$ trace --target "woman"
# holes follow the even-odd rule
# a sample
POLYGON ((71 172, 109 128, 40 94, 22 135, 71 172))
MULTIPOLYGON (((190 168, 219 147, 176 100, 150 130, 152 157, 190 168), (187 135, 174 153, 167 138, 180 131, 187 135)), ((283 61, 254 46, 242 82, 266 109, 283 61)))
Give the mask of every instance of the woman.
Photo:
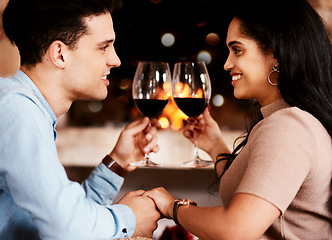
POLYGON ((226 43, 229 49, 229 55, 224 67, 231 74, 235 97, 239 99, 255 99, 261 106, 260 113, 243 142, 231 153, 222 139, 217 123, 213 120, 207 110, 195 122, 190 118, 183 134, 192 141, 191 134, 195 131, 201 134, 200 147, 209 153, 215 161, 217 174, 221 176, 220 191, 223 206, 204 208, 197 207, 191 201, 177 201, 165 190, 160 188, 144 193, 153 199, 164 216, 172 218, 193 234, 205 240, 214 239, 331 239, 331 205, 328 201, 331 195, 332 149, 332 55, 329 37, 319 16, 305 0, 281 1, 275 4, 265 0, 254 0, 244 3, 238 11, 229 26, 226 43))

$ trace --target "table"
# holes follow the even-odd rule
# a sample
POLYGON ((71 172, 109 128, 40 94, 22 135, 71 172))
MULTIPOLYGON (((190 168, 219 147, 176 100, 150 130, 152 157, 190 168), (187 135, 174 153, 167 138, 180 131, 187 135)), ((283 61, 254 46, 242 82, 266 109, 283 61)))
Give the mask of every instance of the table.
MULTIPOLYGON (((195 169, 182 168, 180 163, 190 160, 193 156, 193 145, 178 132, 174 132, 170 130, 162 130, 158 132, 158 143, 161 149, 157 154, 150 154, 152 160, 165 166, 164 168, 139 168, 132 172, 127 174, 124 184, 114 202, 117 202, 125 193, 139 189, 148 190, 157 187, 163 187, 172 194, 175 198, 188 198, 196 201, 200 206, 207 207, 220 205, 221 203, 218 191, 218 185, 213 185, 216 181, 216 177, 212 166, 207 168, 195 169)), ((87 178, 90 173, 101 161, 105 155, 109 153, 115 144, 122 128, 116 127, 105 127, 77 128, 68 127, 58 130, 58 138, 56 142, 57 145, 59 158, 66 169, 69 179, 80 182, 87 178)), ((154 237, 156 240, 161 235, 166 226, 171 226, 175 223, 171 220, 164 219, 159 221, 158 228, 155 232, 154 237)), ((226 141, 230 148, 235 140, 241 132, 225 131, 225 135, 226 141)), ((208 155, 201 150, 200 155, 204 159, 208 159, 208 155)))
MULTIPOLYGON (((177 169, 171 168, 139 168, 132 172, 127 174, 125 180, 124 184, 114 202, 117 202, 125 194, 130 191, 139 190, 137 189, 149 190, 153 188, 162 186, 172 194, 175 198, 188 198, 196 201, 198 205, 203 207, 216 206, 221 204, 217 185, 211 187, 216 179, 213 168, 192 169, 178 168, 177 169)), ((86 178, 93 169, 93 167, 65 167, 65 168, 70 179, 80 182, 86 178)), ((158 222, 158 228, 154 233, 154 239, 158 239, 164 231, 166 227, 170 227, 175 225, 173 221, 168 219, 163 219, 158 222)))

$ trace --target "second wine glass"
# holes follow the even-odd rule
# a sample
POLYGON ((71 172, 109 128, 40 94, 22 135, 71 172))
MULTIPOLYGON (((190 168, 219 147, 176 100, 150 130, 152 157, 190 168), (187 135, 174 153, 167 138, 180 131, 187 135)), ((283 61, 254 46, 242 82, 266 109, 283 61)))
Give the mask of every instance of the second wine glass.
MULTIPOLYGON (((156 118, 160 115, 167 104, 169 99, 171 96, 171 76, 170 71, 169 64, 165 62, 149 61, 140 61, 137 66, 133 82, 132 93, 134 102, 138 110, 145 116, 151 118, 156 118)), ((155 163, 150 160, 149 154, 145 154, 145 159, 135 165, 146 167, 161 167, 161 165, 155 163)), ((148 127, 151 127, 150 123, 148 127)))
MULTIPOLYGON (((211 85, 209 75, 206 66, 204 62, 180 62, 175 64, 173 74, 172 88, 174 100, 180 110, 185 113, 189 117, 197 117, 202 114, 205 109, 208 105, 211 97, 211 85)), ((196 168, 208 166, 212 164, 212 161, 203 160, 199 157, 198 150, 198 139, 199 137, 197 133, 194 134, 195 155, 193 160, 183 163, 182 166, 187 167, 196 168)))

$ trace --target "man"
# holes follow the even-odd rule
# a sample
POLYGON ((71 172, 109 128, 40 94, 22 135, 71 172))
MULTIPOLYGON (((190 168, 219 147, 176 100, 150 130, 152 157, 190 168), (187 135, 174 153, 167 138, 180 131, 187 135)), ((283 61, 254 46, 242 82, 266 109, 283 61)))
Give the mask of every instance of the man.
POLYGON ((63 167, 58 159, 55 143, 56 135, 55 127, 58 117, 67 112, 74 100, 101 100, 106 97, 108 81, 107 76, 112 68, 120 66, 120 61, 114 50, 115 35, 108 0, 10 0, 4 12, 3 19, 4 30, 7 36, 19 48, 21 59, 21 69, 10 79, 0 79, 0 204, 0 239, 111 239, 135 236, 151 236, 157 225, 160 215, 151 199, 141 195, 145 192, 141 190, 126 194, 117 204, 110 205, 122 184, 124 174, 135 169, 130 163, 140 161, 146 152, 158 151, 154 129, 147 133, 143 133, 148 124, 147 118, 129 124, 122 132, 115 147, 96 168, 87 180, 81 184, 69 181, 63 167))

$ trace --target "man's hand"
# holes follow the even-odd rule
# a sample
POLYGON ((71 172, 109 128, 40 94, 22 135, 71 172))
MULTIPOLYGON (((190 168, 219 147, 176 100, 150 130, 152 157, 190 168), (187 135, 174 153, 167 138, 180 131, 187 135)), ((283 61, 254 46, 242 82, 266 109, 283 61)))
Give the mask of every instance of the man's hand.
POLYGON ((151 120, 151 127, 149 124, 149 118, 144 118, 133 122, 126 126, 126 128, 122 131, 116 144, 110 155, 118 164, 128 171, 132 171, 138 167, 129 164, 132 163, 137 162, 143 159, 146 153, 155 152, 159 152, 159 147, 157 144, 157 136, 156 138, 157 127, 161 127, 159 123, 156 119, 151 120))
POLYGON ((157 221, 161 218, 161 214, 156 208, 154 201, 150 198, 146 196, 141 196, 146 191, 141 190, 137 190, 139 191, 130 192, 125 195, 117 204, 122 204, 126 205, 131 208, 135 215, 136 219, 136 226, 135 231, 133 236, 147 237, 152 237, 153 233, 158 227, 157 221))
POLYGON ((152 199, 155 203, 157 207, 163 216, 164 217, 169 218, 173 218, 173 207, 175 199, 173 196, 162 187, 159 187, 143 193, 143 196, 146 196, 152 199))

